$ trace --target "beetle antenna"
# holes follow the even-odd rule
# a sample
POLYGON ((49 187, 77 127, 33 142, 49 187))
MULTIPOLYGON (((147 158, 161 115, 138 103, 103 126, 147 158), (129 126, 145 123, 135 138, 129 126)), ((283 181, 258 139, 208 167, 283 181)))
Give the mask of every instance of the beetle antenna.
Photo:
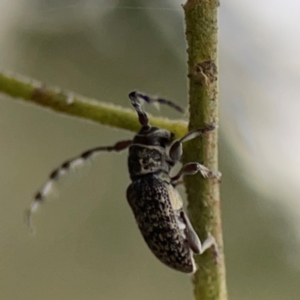
POLYGON ((132 144, 132 140, 126 140, 122 141, 118 141, 115 145, 111 146, 97 147, 90 149, 84 152, 80 155, 71 159, 67 160, 54 170, 51 173, 47 181, 41 189, 36 193, 34 198, 30 206, 25 213, 25 221, 28 227, 32 229, 32 215, 34 211, 38 208, 38 206, 44 202, 45 198, 51 191, 54 183, 60 179, 62 175, 71 170, 84 163, 93 156, 101 152, 106 151, 110 152, 113 151, 118 152, 126 149, 132 144))
POLYGON ((137 111, 140 123, 143 126, 149 126, 149 123, 147 115, 143 109, 142 108, 142 100, 148 103, 149 104, 163 104, 173 108, 174 109, 182 113, 184 113, 184 109, 175 103, 173 101, 162 98, 156 97, 158 98, 148 96, 148 95, 143 94, 136 91, 132 91, 134 92, 129 93, 129 98, 131 99, 131 103, 132 105, 135 109, 137 111))

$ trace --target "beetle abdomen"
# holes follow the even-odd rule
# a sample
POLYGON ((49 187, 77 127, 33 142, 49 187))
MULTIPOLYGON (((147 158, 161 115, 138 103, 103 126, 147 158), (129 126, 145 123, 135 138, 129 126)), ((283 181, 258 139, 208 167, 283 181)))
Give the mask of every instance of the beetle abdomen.
POLYGON ((169 183, 162 180, 155 175, 150 174, 133 181, 127 190, 127 199, 131 207, 140 230, 149 248, 160 261, 172 268, 187 273, 191 273, 195 271, 195 266, 191 251, 179 226, 171 202, 169 188, 169 183))

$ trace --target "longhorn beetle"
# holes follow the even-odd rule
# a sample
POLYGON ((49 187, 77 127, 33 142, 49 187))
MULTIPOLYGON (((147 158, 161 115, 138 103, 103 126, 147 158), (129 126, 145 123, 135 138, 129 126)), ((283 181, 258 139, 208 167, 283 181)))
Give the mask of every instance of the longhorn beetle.
POLYGON ((215 125, 210 125, 190 132, 180 139, 174 141, 174 134, 164 129, 158 128, 150 125, 147 115, 142 106, 143 102, 167 105, 182 113, 183 109, 171 101, 160 98, 153 98, 135 91, 128 94, 132 105, 137 113, 141 129, 131 140, 119 141, 114 146, 97 147, 84 152, 79 156, 66 161, 51 173, 48 180, 42 189, 36 193, 35 197, 27 213, 28 226, 31 224, 31 215, 38 205, 43 202, 53 183, 59 179, 62 175, 80 162, 83 162, 102 151, 113 151, 118 152, 129 148, 128 166, 131 182, 127 190, 127 199, 135 217, 136 221, 145 241, 152 252, 161 262, 174 269, 186 273, 195 273, 196 265, 192 254, 201 254, 212 246, 217 247, 214 237, 209 234, 208 238, 202 244, 183 209, 182 199, 175 188, 180 182, 182 176, 195 174, 199 172, 203 177, 220 177, 220 172, 212 171, 197 162, 188 163, 182 166, 177 175, 170 177, 170 172, 174 165, 180 160, 182 153, 182 143, 215 129, 215 125))

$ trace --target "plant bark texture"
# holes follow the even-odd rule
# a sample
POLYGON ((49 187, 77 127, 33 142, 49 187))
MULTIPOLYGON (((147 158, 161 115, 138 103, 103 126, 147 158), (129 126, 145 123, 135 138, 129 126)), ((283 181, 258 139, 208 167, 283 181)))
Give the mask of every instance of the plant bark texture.
MULTIPOLYGON (((218 31, 217 12, 219 4, 218 0, 189 0, 183 6, 186 24, 186 36, 188 47, 189 108, 190 114, 189 130, 200 128, 213 123, 218 125, 218 90, 217 45, 218 31)), ((219 191, 220 179, 205 179, 198 175, 185 177, 185 182, 188 200, 188 211, 192 222, 202 241, 211 233, 216 239, 218 247, 218 255, 211 249, 202 255, 195 258, 199 268, 193 278, 195 300, 226 300, 227 296, 225 276, 225 268, 223 250, 223 243, 220 210, 220 198, 219 191)), ((201 137, 188 142, 185 148, 183 163, 198 161, 213 170, 218 170, 218 140, 217 129, 201 137)))

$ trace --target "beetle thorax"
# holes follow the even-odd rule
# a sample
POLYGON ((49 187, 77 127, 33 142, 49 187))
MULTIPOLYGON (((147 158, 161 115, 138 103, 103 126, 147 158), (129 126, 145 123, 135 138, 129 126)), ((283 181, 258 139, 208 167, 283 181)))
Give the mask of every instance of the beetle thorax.
POLYGON ((171 141, 171 134, 169 131, 155 127, 148 126, 150 127, 143 127, 138 134, 134 137, 133 142, 129 149, 128 165, 130 176, 132 180, 136 179, 143 175, 163 173, 168 174, 170 170, 172 162, 170 166, 170 160, 167 154, 166 150, 169 145, 171 141))
POLYGON ((130 176, 132 180, 140 176, 153 173, 158 173, 162 172, 165 173, 169 173, 170 167, 167 161, 167 156, 165 151, 166 150, 159 146, 153 146, 138 144, 131 145, 129 150, 128 165, 130 176))

